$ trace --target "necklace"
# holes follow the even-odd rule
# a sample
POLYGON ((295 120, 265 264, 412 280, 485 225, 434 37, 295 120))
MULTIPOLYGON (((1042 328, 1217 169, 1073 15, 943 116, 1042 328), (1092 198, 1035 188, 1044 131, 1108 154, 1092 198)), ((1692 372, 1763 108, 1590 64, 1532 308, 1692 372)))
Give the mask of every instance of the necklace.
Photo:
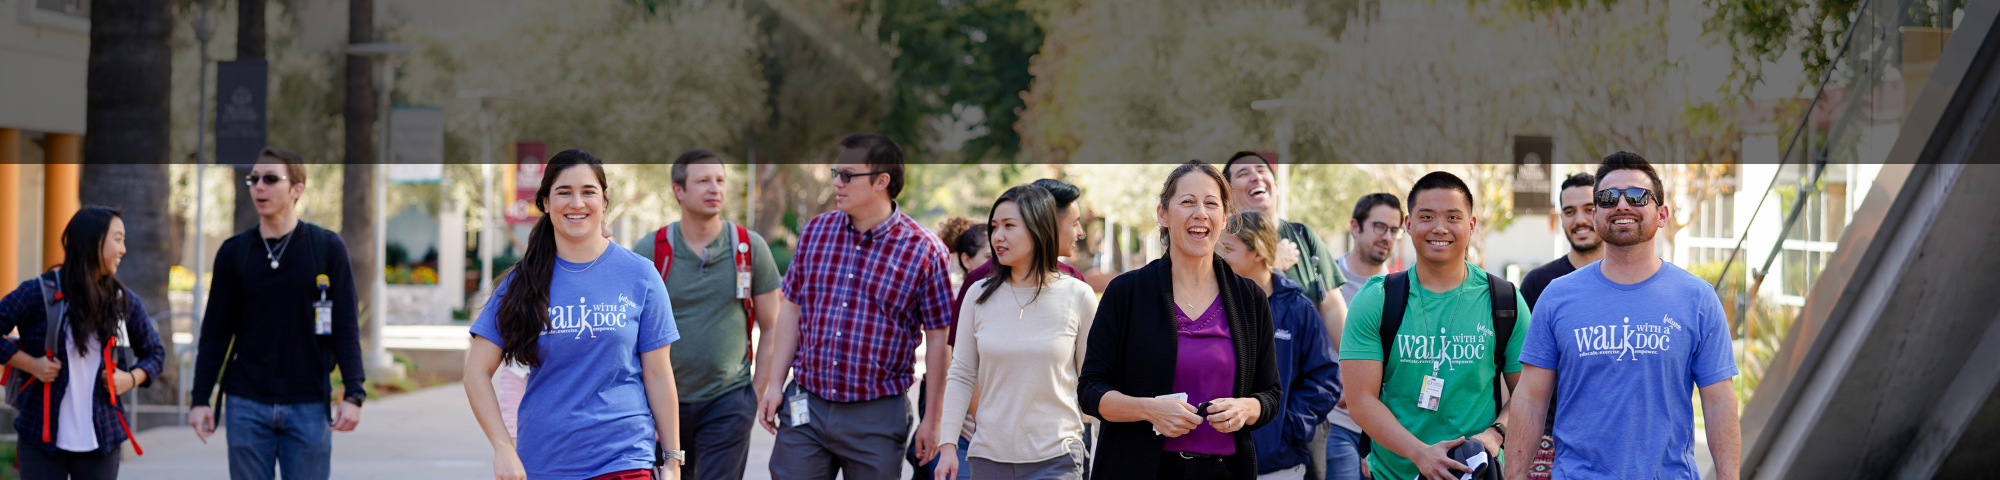
POLYGON ((594 258, 591 262, 581 269, 576 270, 572 270, 557 263, 558 268, 560 268, 571 273, 581 273, 593 267, 605 255, 601 254, 596 258, 594 258))
MULTIPOLYGON (((288 232, 281 237, 282 239, 279 243, 278 249, 274 252, 269 242, 261 242, 267 251, 267 258, 270 262, 270 268, 274 270, 280 267, 279 261, 289 244, 290 236, 292 232, 288 232)), ((293 229, 294 233, 297 229, 293 229)))
POLYGON ((1014 286, 1006 286, 1006 292, 1008 292, 1008 296, 1014 296, 1014 306, 1018 306, 1020 308, 1020 312, 1016 312, 1013 317, 1017 320, 1028 317, 1028 304, 1023 304, 1020 301, 1020 290, 1014 290, 1014 286))

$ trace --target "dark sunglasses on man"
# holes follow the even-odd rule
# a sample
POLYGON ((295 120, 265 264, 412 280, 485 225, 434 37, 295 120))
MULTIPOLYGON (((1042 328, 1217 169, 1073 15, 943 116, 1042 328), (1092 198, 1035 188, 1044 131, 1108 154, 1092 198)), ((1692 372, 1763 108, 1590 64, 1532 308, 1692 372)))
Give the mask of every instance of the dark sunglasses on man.
POLYGON ((1621 196, 1633 207, 1641 207, 1648 206, 1655 198, 1654 192, 1648 189, 1635 187, 1620 189, 1606 189, 1598 190, 1595 194, 1595 204, 1598 209, 1609 209, 1617 207, 1621 196))
POLYGON ((289 181, 289 176, 273 174, 265 174, 261 176, 253 174, 245 177, 245 186, 254 186, 261 179, 262 183, 266 185, 274 185, 282 181, 289 181))
POLYGON ((850 183, 854 177, 859 177, 864 176, 871 177, 875 175, 889 173, 877 171, 872 172, 852 173, 842 171, 836 168, 830 168, 834 179, 842 184, 850 183))

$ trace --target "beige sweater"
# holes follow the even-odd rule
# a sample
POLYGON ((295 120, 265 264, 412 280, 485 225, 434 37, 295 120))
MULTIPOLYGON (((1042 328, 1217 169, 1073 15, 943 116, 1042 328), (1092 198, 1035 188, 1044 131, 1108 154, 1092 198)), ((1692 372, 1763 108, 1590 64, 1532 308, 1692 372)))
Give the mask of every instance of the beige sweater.
POLYGON ((1089 284, 1065 274, 1036 294, 1035 289, 1004 285, 982 304, 976 301, 988 278, 972 285, 962 305, 955 348, 944 397, 940 440, 956 443, 976 384, 982 392, 978 404, 979 427, 971 438, 967 455, 1003 463, 1032 463, 1067 455, 1070 442, 1082 445, 1083 418, 1076 397, 1078 378, 1098 300, 1089 284))

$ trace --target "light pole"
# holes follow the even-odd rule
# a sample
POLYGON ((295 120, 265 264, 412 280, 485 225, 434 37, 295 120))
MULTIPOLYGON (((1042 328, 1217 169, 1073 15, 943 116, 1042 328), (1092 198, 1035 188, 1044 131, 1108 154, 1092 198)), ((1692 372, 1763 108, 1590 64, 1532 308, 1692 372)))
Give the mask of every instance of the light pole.
MULTIPOLYGON (((194 285, 192 289, 191 333, 197 337, 195 345, 199 345, 199 334, 205 310, 205 283, 202 275, 204 268, 203 256, 204 252, 205 185, 204 176, 208 163, 205 154, 208 131, 208 66, 210 62, 207 47, 215 32, 214 10, 215 0, 203 0, 196 5, 196 14, 193 27, 199 44, 199 67, 197 141, 193 173, 196 196, 193 235, 194 254, 192 271, 194 278, 194 285)), ((185 421, 187 404, 177 402, 181 420, 185 421)), ((180 379, 186 379, 189 370, 182 369, 180 379)))
POLYGON ((459 91, 457 97, 463 99, 479 99, 481 104, 479 123, 481 139, 480 156, 483 187, 481 197, 483 205, 482 224, 479 246, 480 275, 477 298, 483 299, 491 296, 493 276, 492 260, 499 238, 496 213, 501 208, 495 195, 494 178, 492 171, 494 165, 491 150, 494 141, 491 130, 495 117, 493 106, 496 99, 508 97, 504 92, 491 89, 469 89, 459 91))
POLYGON ((1278 189, 1282 194, 1278 195, 1279 203, 1274 208, 1273 216, 1281 219, 1285 217, 1286 209, 1290 199, 1288 165, 1298 162, 1291 156, 1291 145, 1294 134, 1291 111, 1309 105, 1305 100, 1280 98, 1255 101, 1250 106, 1255 110, 1272 110, 1277 117, 1274 136, 1277 145, 1279 161, 1273 167, 1278 189))
MULTIPOLYGON (((386 243, 386 169, 378 167, 374 171, 373 187, 374 207, 371 220, 375 225, 373 265, 374 279, 371 286, 370 317, 365 334, 370 342, 364 360, 368 377, 386 381, 400 380, 406 373, 396 368, 383 342, 383 329, 387 320, 386 284, 383 275, 385 264, 383 249, 386 243)), ((391 139, 391 95, 394 84, 395 55, 416 50, 416 45, 392 43, 361 43, 347 45, 346 54, 375 58, 383 73, 379 83, 378 119, 380 136, 377 159, 380 165, 394 163, 389 151, 391 139)))

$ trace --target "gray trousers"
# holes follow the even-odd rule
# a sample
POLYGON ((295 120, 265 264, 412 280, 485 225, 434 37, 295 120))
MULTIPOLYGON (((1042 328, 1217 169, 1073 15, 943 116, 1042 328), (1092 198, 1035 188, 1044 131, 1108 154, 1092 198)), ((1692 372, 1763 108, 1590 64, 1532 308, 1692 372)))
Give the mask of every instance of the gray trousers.
POLYGON ((1079 443, 1073 443, 1067 446, 1069 450, 1066 455, 1044 461, 1029 463, 1001 463, 977 457, 969 457, 965 468, 969 469, 972 480, 1082 480, 1086 461, 1084 446, 1079 443))
POLYGON ((785 390, 784 402, 779 409, 779 425, 769 467, 772 478, 791 480, 832 480, 837 474, 847 480, 897 480, 901 473, 904 451, 908 445, 915 415, 903 394, 850 403, 833 402, 804 391, 791 383, 785 390), (807 424, 792 426, 791 397, 802 392, 806 394, 810 418, 807 424))

